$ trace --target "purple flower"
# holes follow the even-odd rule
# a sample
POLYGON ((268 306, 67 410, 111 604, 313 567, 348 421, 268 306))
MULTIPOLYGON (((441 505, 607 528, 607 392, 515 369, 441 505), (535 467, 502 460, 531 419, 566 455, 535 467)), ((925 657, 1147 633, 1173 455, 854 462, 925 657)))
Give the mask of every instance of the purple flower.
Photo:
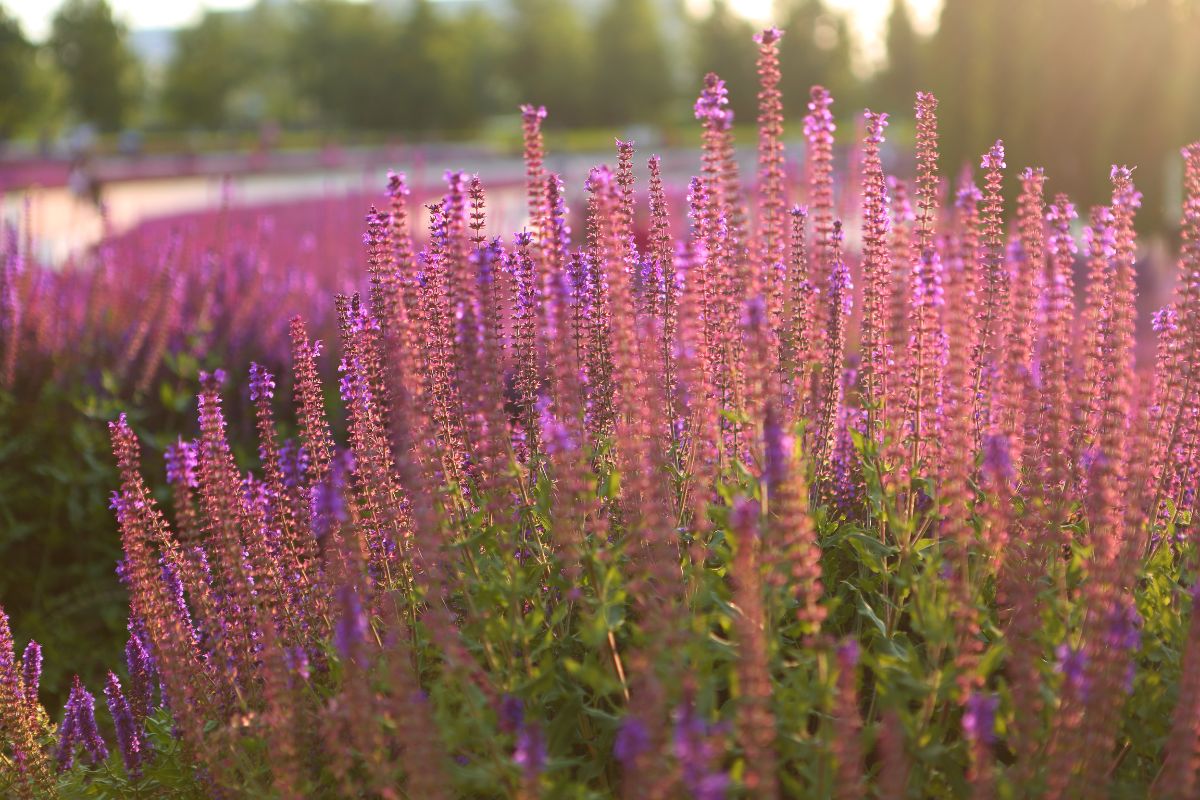
POLYGON ((525 124, 534 124, 539 123, 546 118, 547 112, 545 106, 534 106, 530 104, 524 104, 519 107, 525 124))
POLYGON ((857 665, 861 656, 861 652, 859 644, 856 639, 847 639, 838 645, 836 653, 840 666, 844 669, 854 669, 857 665))
POLYGON ((754 41, 761 45, 769 45, 778 42, 783 36, 783 31, 775 27, 770 27, 754 35, 754 41))
POLYGON ((98 765, 107 759, 108 751, 98 729, 95 717, 95 699, 84 687, 78 676, 76 676, 65 707, 65 714, 59 729, 57 759, 60 770, 69 769, 73 763, 76 748, 82 746, 87 754, 92 765, 98 765))
POLYGON ((527 779, 531 780, 537 777, 544 769, 547 759, 546 743, 538 725, 522 725, 518 733, 516 746, 513 755, 513 759, 516 764, 524 769, 527 779))
POLYGON ((40 679, 43 663, 43 656, 41 646, 35 641, 31 640, 27 645, 23 653, 21 664, 22 694, 26 701, 30 703, 36 703, 38 695, 40 679))
POLYGON ((153 711, 153 682, 155 670, 149 650, 139 635, 131 631, 125 649, 127 670, 129 675, 128 699, 132 711, 136 719, 142 721, 153 711))
POLYGON ((810 112, 804 119, 804 132, 807 138, 812 142, 832 145, 834 132, 836 127, 830 108, 833 102, 832 96, 828 90, 820 86, 815 86, 811 88, 810 101, 807 106, 810 112))
POLYGON ((1168 305, 1155 312, 1152 318, 1152 328, 1155 333, 1161 334, 1167 332, 1174 333, 1179 330, 1179 319, 1178 312, 1174 305, 1168 305))
POLYGON ((390 198, 396 198, 406 196, 410 194, 406 181, 406 177, 404 173, 399 173, 389 170, 387 174, 387 181, 386 196, 390 198))
POLYGON ((994 481, 1005 481, 1013 477, 1013 465, 1007 436, 1000 434, 986 436, 983 447, 984 453, 982 468, 983 473, 994 481))
POLYGON ((1072 648, 1068 643, 1064 642, 1056 648, 1057 663, 1054 669, 1064 676, 1066 684, 1082 697, 1086 696, 1088 684, 1087 673, 1088 659, 1083 649, 1072 648))
POLYGON ((1119 603, 1109 614, 1108 619, 1107 642, 1110 647, 1128 651, 1134 651, 1140 648, 1141 642, 1140 630, 1141 624, 1141 616, 1132 604, 1119 603))
POLYGON ((113 719, 118 745, 127 772, 132 778, 139 776, 144 758, 145 744, 142 738, 139 726, 136 721, 116 675, 109 671, 105 694, 108 708, 113 719))
POLYGON ((649 750, 650 744, 650 735, 644 723, 637 716, 629 716, 623 719, 615 737, 613 747, 614 757, 627 769, 631 768, 640 756, 649 750))
POLYGON ((501 730, 507 733, 512 733, 523 727, 525 719, 523 703, 519 698, 508 693, 502 698, 499 713, 499 725, 501 730))
POLYGON ((180 436, 175 444, 168 446, 164 454, 168 482, 174 485, 191 488, 198 488, 198 451, 194 442, 186 441, 180 436))
POLYGON ((773 493, 778 492, 786 478, 793 444, 790 436, 786 436, 773 403, 768 403, 766 410, 763 429, 765 465, 764 475, 769 491, 773 493))
POLYGON ((732 126, 734 113, 728 107, 729 103, 726 85, 715 73, 708 73, 705 77, 704 87, 694 106, 695 119, 711 122, 714 128, 718 130, 727 130, 732 126))
POLYGON ((983 156, 981 162, 981 168, 985 170, 994 171, 1006 169, 1004 144, 1001 140, 997 140, 993 146, 989 149, 988 153, 983 156))
POLYGON ((674 735, 674 751, 681 768, 683 782, 691 797, 697 800, 720 800, 724 797, 729 784, 729 776, 719 769, 720 752, 715 745, 712 728, 698 715, 690 702, 686 702, 676 711, 676 723, 674 735))
POLYGON ((352 585, 343 584, 337 588, 337 598, 340 609, 340 614, 334 628, 334 644, 343 658, 365 668, 365 654, 362 646, 366 642, 368 631, 368 620, 358 593, 352 585))
POLYGON ((250 367, 250 398, 252 402, 258 402, 260 398, 268 400, 273 398, 276 385, 273 375, 264 367, 256 363, 252 363, 250 367))
POLYGON ((995 741, 995 715, 998 705, 998 698, 990 694, 973 693, 967 699, 962 720, 963 731, 966 738, 972 742, 979 742, 990 745, 995 741))

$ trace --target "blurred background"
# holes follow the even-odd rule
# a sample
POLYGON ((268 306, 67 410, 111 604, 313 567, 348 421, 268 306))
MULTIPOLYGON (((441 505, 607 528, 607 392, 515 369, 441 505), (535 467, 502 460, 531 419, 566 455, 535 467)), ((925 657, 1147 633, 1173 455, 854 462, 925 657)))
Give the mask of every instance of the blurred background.
POLYGON ((695 135, 689 109, 703 74, 714 69, 727 80, 740 123, 752 126, 755 106, 754 30, 770 22, 787 30, 783 50, 785 107, 795 120, 803 116, 810 84, 830 87, 847 142, 863 106, 895 115, 891 138, 903 147, 915 88, 939 95, 944 164, 949 171, 974 160, 998 136, 1007 141, 1010 166, 1050 165, 1051 191, 1069 190, 1082 205, 1102 199, 1111 163, 1133 163, 1148 204, 1140 222, 1152 229, 1169 227, 1177 216, 1178 146, 1200 134, 1200 0, 407 0, 3 0, 0 5, 0 189, 71 184, 79 196, 112 179, 269 168, 281 153, 325 153, 325 165, 349 151, 371 161, 370 148, 424 142, 465 142, 503 149, 516 145, 515 109, 521 101, 547 105, 557 152, 608 149, 613 133, 635 133, 642 147, 691 143, 695 135), (259 161, 220 162, 216 155, 257 154, 259 161))
MULTIPOLYGON (((1131 164, 1146 201, 1137 222, 1146 245, 1139 271, 1143 324, 1169 293, 1181 195, 1180 146, 1200 138, 1200 0, 206 0, 0 0, 0 204, 6 273, 0 277, 0 301, 13 286, 24 304, 0 302, 0 339, 9 347, 9 386, 0 386, 0 596, 21 645, 32 636, 46 647, 44 698, 54 708, 77 669, 93 687, 121 656, 127 599, 114 573, 120 542, 106 498, 117 483, 104 424, 124 409, 147 445, 146 462, 162 503, 162 453, 178 434, 191 435, 196 370, 225 367, 239 384, 252 357, 286 374, 287 317, 302 312, 320 337, 336 339, 328 297, 362 282, 361 220, 368 203, 379 203, 387 167, 408 171, 416 203, 437 195, 445 168, 477 170, 489 188, 489 217, 497 234, 523 225, 519 103, 545 104, 549 165, 577 193, 590 164, 612 159, 613 135, 636 139, 641 156, 661 152, 668 178, 679 188, 698 168, 699 131, 691 110, 704 73, 716 70, 729 84, 742 156, 752 168, 757 82, 753 33, 771 23, 786 30, 781 49, 788 157, 794 167, 803 156, 802 118, 812 84, 826 85, 836 96, 838 169, 850 168, 863 107, 892 113, 886 167, 901 177, 912 174, 912 104, 915 89, 938 95, 943 174, 952 178, 1002 136, 1011 176, 1027 165, 1047 167, 1048 193, 1067 191, 1082 209, 1106 199, 1110 164, 1131 164)), ((230 390, 232 433, 244 463, 252 461, 254 439, 244 391, 230 390)))

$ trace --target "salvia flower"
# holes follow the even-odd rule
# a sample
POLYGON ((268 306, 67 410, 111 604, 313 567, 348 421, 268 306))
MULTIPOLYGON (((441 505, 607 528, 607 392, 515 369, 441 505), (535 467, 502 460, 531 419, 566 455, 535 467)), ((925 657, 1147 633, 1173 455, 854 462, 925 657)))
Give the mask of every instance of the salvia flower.
POLYGON ((118 745, 127 773, 135 778, 140 774, 145 757, 146 743, 142 737, 140 727, 123 692, 119 679, 110 670, 105 690, 107 705, 113 720, 118 745))
POLYGON ((65 713, 58 732, 57 760, 61 770, 69 769, 74 762, 76 749, 82 747, 92 765, 98 765, 108 758, 108 750, 99 732, 95 716, 95 699, 76 676, 65 707, 65 713))
POLYGON ((704 80, 704 87, 694 106, 694 111, 696 119, 703 121, 718 130, 727 130, 732 127, 733 119, 733 113, 729 107, 728 93, 725 82, 714 73, 708 73, 704 80))
POLYGON ((644 723, 637 716, 629 716, 622 720, 613 743, 613 755, 627 769, 631 768, 650 747, 650 735, 644 723))
POLYGON ((135 718, 141 723, 153 711, 154 675, 155 671, 151 655, 141 636, 131 630, 125 649, 127 671, 129 676, 128 701, 135 718))
POLYGON ((547 759, 547 753, 546 742, 539 726, 535 724, 523 724, 517 734, 517 740, 513 755, 513 760, 524 772, 527 781, 532 781, 545 770, 547 759))
POLYGON ((995 742, 995 716, 998 705, 998 698, 994 695, 986 693, 974 693, 966 700, 962 721, 963 734, 969 741, 987 744, 995 742))
POLYGON ((21 663, 21 688, 23 696, 27 703, 33 704, 37 702, 39 686, 43 663, 43 655, 41 646, 35 641, 31 640, 27 645, 23 653, 21 663))

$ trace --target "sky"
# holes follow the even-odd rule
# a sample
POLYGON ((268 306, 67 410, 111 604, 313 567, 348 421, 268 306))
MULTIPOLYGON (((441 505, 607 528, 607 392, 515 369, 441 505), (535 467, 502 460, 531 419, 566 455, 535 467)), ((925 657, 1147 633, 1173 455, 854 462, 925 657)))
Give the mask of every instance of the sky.
MULTIPOLYGON (((198 18, 203 9, 229 9, 244 8, 253 4, 254 0, 109 0, 116 11, 132 28, 166 28, 183 26, 198 18)), ((883 39, 892 0, 825 0, 830 7, 848 15, 856 29, 863 51, 860 55, 867 65, 875 65, 884 54, 883 39)), ((27 35, 36 40, 42 40, 48 33, 50 22, 59 3, 52 0, 3 0, 5 6, 20 19, 27 35)), ((929 31, 934 27, 941 0, 908 0, 918 30, 929 31)), ((774 0, 730 0, 730 5, 738 12, 760 23, 769 23, 774 0)), ((686 0, 693 10, 702 12, 711 0, 686 0)))

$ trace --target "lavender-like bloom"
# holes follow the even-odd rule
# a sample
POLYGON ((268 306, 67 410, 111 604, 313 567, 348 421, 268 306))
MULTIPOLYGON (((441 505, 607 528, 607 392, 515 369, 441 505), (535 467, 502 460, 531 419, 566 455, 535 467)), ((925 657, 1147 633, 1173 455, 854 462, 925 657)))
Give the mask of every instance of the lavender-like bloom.
POLYGON ((857 665, 861 655, 861 651, 859 643, 854 639, 847 639, 837 646, 836 654, 839 664, 842 669, 854 669, 857 665))
POLYGON ((825 144, 831 147, 833 143, 833 135, 836 130, 836 126, 831 109, 833 99, 831 94, 824 87, 816 86, 812 88, 810 101, 807 106, 810 112, 804 119, 804 133, 811 143, 825 144))
POLYGON ((1168 333, 1176 333, 1179 329, 1179 317, 1178 312, 1174 305, 1167 305, 1153 314, 1152 321, 1152 328, 1154 332, 1159 334, 1168 333))
POLYGON ((995 740, 995 715, 998 705, 998 698, 992 694, 974 693, 967 698, 962 721, 964 735, 970 742, 979 742, 990 746, 995 740))
POLYGON ((534 780, 544 770, 547 759, 546 743, 539 727, 534 724, 522 724, 521 728, 518 733, 516 746, 513 755, 514 762, 524 770, 527 780, 534 780))
POLYGON ((95 717, 95 699, 76 676, 65 707, 65 714, 58 733, 59 744, 57 754, 57 760, 61 770, 69 769, 74 762, 74 755, 77 747, 82 746, 93 765, 98 765, 107 759, 108 751, 98 729, 95 717))
POLYGON ((349 464, 352 460, 352 455, 346 450, 343 457, 333 459, 329 473, 325 480, 312 487, 311 507, 313 516, 312 527, 316 539, 321 540, 332 530, 348 521, 349 515, 343 491, 347 473, 351 471, 349 464))
POLYGON ((1088 685, 1087 673, 1088 661, 1085 650, 1072 648, 1068 643, 1064 642, 1056 648, 1057 662, 1054 669, 1063 675, 1067 686, 1071 688, 1082 698, 1086 697, 1088 685))
POLYGON ((545 119, 547 115, 547 109, 543 106, 536 106, 529 104, 522 104, 520 108, 523 120, 527 124, 539 123, 545 119))
POLYGON ((397 173, 391 170, 387 171, 387 184, 385 192, 387 197, 392 198, 408 196, 410 193, 406 183, 405 176, 401 173, 397 173))
POLYGON ((359 595, 352 585, 344 584, 337 589, 337 596, 340 609, 340 615, 335 625, 334 636, 334 643, 342 657, 348 661, 352 661, 365 669, 366 657, 363 646, 366 641, 368 632, 368 620, 359 595))
POLYGON ((123 693, 119 680, 115 674, 110 671, 105 689, 105 694, 108 708, 113 720, 119 749, 128 774, 135 778, 140 775, 146 748, 140 732, 140 727, 135 719, 129 703, 123 693))
POLYGON ((144 721, 153 710, 154 675, 155 671, 152 658, 147 647, 138 634, 131 632, 125 648, 126 663, 129 676, 128 701, 135 718, 140 722, 144 721))
POLYGON ((1014 470, 1007 436, 1001 434, 990 435, 985 439, 983 447, 984 457, 982 468, 983 473, 994 481, 1004 481, 1009 479, 1014 475, 1014 470))
POLYGON ((695 119, 712 123, 713 127, 718 130, 727 130, 732 127, 734 116, 732 110, 728 108, 729 103, 727 90, 725 82, 714 73, 708 73, 705 77, 704 87, 694 106, 695 119))
POLYGON ((1110 613, 1108 619, 1107 644, 1112 648, 1128 651, 1135 651, 1141 647, 1141 617, 1137 610, 1132 604, 1120 603, 1110 613))
POLYGON ((997 170, 995 171, 1006 169, 1004 144, 1001 140, 997 140, 985 155, 981 158, 981 168, 988 171, 997 170))
POLYGON ((719 754, 712 740, 712 729, 696 712, 691 703, 685 703, 677 710, 674 737, 674 753, 680 765, 684 786, 694 800, 721 800, 725 797, 729 783, 729 776, 717 767, 719 754))
POLYGON ((640 756, 648 751, 650 744, 650 735, 644 723, 637 716, 629 716, 623 719, 614 740, 613 749, 614 757, 627 769, 631 768, 640 756))
POLYGON ((308 452, 305 448, 289 438, 280 443, 278 454, 279 466, 285 488, 294 488, 300 485, 309 466, 308 452))
POLYGON ((524 706, 519 697, 509 694, 502 698, 499 711, 499 726, 502 731, 509 733, 517 731, 523 727, 525 722, 524 706))
POLYGON ((40 679, 43 663, 43 655, 41 645, 31 639, 24 650, 21 662, 21 683, 22 695, 27 703, 37 703, 40 679))
POLYGON ((250 398, 252 402, 257 402, 261 397, 269 400, 273 398, 276 385, 273 375, 264 367, 256 363, 252 363, 250 367, 250 398))
POLYGON ((164 454, 168 482, 177 486, 185 486, 191 488, 198 488, 198 450, 194 442, 186 441, 180 436, 176 444, 168 446, 164 454))
POLYGON ((768 403, 765 415, 763 429, 765 466, 764 475, 769 491, 778 492, 786 479, 793 443, 790 436, 786 435, 773 403, 768 403))

